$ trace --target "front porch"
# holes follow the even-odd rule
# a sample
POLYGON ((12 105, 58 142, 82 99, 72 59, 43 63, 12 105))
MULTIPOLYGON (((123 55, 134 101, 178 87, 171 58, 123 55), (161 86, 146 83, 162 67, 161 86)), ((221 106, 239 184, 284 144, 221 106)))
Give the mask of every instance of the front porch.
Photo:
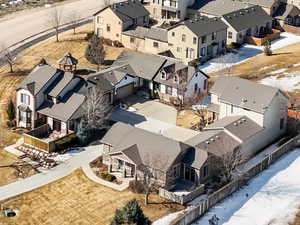
POLYGON ((108 166, 108 172, 120 178, 134 178, 136 174, 136 166, 128 160, 122 155, 117 155, 119 156, 114 156, 112 157, 109 165, 108 166))

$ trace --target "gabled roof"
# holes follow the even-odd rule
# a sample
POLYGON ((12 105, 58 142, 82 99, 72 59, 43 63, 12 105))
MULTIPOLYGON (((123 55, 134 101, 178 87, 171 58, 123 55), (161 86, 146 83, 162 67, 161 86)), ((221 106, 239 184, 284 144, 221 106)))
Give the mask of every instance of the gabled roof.
POLYGON ((65 71, 60 70, 49 65, 37 65, 30 73, 21 83, 17 88, 18 89, 25 89, 31 92, 31 94, 35 95, 39 93, 52 78, 59 77, 59 75, 63 75, 65 71))
POLYGON ((138 26, 134 29, 132 29, 122 32, 122 34, 138 38, 143 39, 147 38, 163 42, 168 42, 168 32, 166 29, 156 28, 149 28, 138 26))
POLYGON ((81 78, 76 78, 73 73, 69 72, 65 72, 60 74, 59 74, 56 80, 47 88, 49 91, 50 92, 46 91, 50 96, 54 97, 58 97, 59 95, 63 90, 73 79, 77 79, 79 80, 81 78))
POLYGON ((220 129, 221 130, 210 130, 204 131, 188 140, 186 143, 191 146, 193 146, 198 149, 205 151, 217 156, 221 156, 228 152, 232 152, 234 149, 240 145, 240 142, 224 131, 220 129))
POLYGON ((266 8, 272 8, 273 4, 278 0, 244 0, 242 1, 250 4, 255 5, 256 5, 266 8))
POLYGON ((186 144, 182 143, 155 133, 150 132, 140 128, 134 127, 124 123, 119 122, 114 124, 111 128, 102 139, 101 141, 112 146, 113 150, 108 154, 113 154, 121 152, 127 156, 137 165, 141 164, 164 171, 167 171, 180 156, 185 153, 188 148, 191 148, 186 144))
POLYGON ((115 67, 115 66, 119 66, 121 67, 125 65, 130 65, 130 67, 134 73, 135 74, 130 74, 132 75, 140 77, 148 80, 152 80, 158 72, 161 67, 162 67, 166 60, 165 58, 160 56, 141 53, 136 52, 124 51, 123 51, 114 62, 112 66, 115 67))
POLYGON ((273 16, 274 17, 277 19, 284 20, 289 16, 293 17, 295 16, 299 16, 300 14, 300 10, 295 6, 291 4, 281 3, 279 7, 277 9, 273 16))
POLYGON ((219 97, 221 101, 227 103, 239 106, 243 108, 249 109, 259 113, 263 114, 266 109, 270 104, 272 100, 280 90, 277 88, 256 83, 257 82, 252 82, 248 80, 236 77, 231 77, 225 76, 227 77, 221 77, 217 79, 215 83, 210 90, 210 93, 215 94, 219 97))
POLYGON ((194 6, 193 4, 192 9, 198 10, 201 13, 209 14, 212 15, 217 16, 219 17, 223 15, 231 12, 249 7, 249 4, 240 1, 228 0, 205 0, 203 1, 195 1, 194 6))
POLYGON ((225 14, 221 17, 232 26, 237 32, 251 28, 258 26, 256 25, 267 24, 265 23, 270 22, 274 19, 266 13, 260 6, 253 6, 246 9, 242 9, 226 14, 225 14))
POLYGON ((247 140, 256 134, 262 131, 264 128, 259 125, 255 122, 246 116, 240 115, 241 116, 236 116, 224 117, 224 118, 213 123, 207 126, 204 130, 225 130, 242 141, 246 141, 247 140))
POLYGON ((214 32, 215 32, 227 29, 227 25, 219 18, 211 18, 204 16, 199 16, 201 17, 186 20, 173 26, 168 29, 169 31, 179 26, 185 26, 192 31, 195 35, 199 37, 210 34, 214 32))
POLYGON ((137 0, 129 0, 127 1, 120 2, 118 3, 114 3, 109 6, 106 7, 95 13, 94 16, 98 14, 104 10, 108 8, 110 8, 123 22, 132 19, 139 18, 137 17, 149 16, 150 13, 146 10, 144 6, 137 0))

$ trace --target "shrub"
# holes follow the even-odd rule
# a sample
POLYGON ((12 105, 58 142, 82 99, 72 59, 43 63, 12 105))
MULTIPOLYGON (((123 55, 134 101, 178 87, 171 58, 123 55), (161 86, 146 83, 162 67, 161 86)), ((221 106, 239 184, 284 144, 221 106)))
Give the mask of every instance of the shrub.
POLYGON ((93 36, 95 34, 92 32, 90 32, 86 34, 85 40, 89 41, 93 36))
POLYGON ((62 139, 55 142, 56 148, 59 151, 65 150, 69 148, 77 146, 79 142, 77 137, 76 134, 72 134, 62 139))
POLYGON ((118 47, 119 48, 124 47, 122 43, 118 41, 113 41, 113 45, 114 47, 118 47))
POLYGON ((231 42, 233 43, 230 43, 228 47, 232 49, 239 49, 241 46, 241 44, 235 42, 231 42))
POLYGON ((116 180, 117 179, 114 175, 107 173, 101 173, 101 178, 107 181, 112 182, 116 180))
POLYGON ((7 106, 7 113, 8 119, 9 121, 13 121, 15 118, 15 108, 14 104, 12 100, 10 100, 7 106))
POLYGON ((271 46, 270 41, 266 41, 264 45, 264 54, 267 56, 271 56, 272 54, 271 46))

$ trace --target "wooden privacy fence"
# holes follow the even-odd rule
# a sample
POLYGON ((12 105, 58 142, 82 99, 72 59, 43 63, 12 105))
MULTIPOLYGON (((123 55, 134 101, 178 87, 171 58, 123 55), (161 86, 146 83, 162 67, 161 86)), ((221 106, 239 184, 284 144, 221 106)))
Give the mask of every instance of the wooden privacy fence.
MULTIPOLYGON (((227 197, 236 191, 242 186, 243 186, 245 182, 244 178, 239 180, 236 180, 229 183, 220 189, 205 198, 195 205, 190 207, 190 208, 181 214, 168 225, 189 225, 193 222, 198 219, 213 206, 227 197)), ((279 147, 271 153, 255 164, 243 174, 249 179, 255 176, 267 168, 273 163, 280 157, 286 153, 299 146, 300 142, 300 134, 279 147)))
POLYGON ((191 201, 202 194, 203 194, 205 190, 205 186, 203 184, 199 186, 196 189, 189 193, 185 195, 179 195, 175 193, 162 188, 159 188, 159 195, 164 198, 171 200, 182 205, 183 205, 186 203, 191 201))

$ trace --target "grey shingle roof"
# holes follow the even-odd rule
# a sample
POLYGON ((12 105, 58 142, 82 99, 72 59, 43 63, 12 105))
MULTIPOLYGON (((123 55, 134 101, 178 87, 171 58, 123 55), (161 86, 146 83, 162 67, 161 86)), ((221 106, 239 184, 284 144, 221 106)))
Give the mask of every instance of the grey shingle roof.
POLYGON ((260 84, 236 77, 219 77, 216 81, 210 90, 210 94, 211 93, 218 95, 221 101, 227 103, 242 107, 248 109, 252 110, 259 113, 264 113, 265 109, 269 106, 271 102, 274 97, 280 90, 276 88, 260 84))
POLYGON ((147 38, 163 42, 168 42, 168 32, 166 29, 154 28, 149 28, 138 26, 134 29, 132 29, 122 32, 122 34, 138 38, 143 39, 147 38))
POLYGON ((221 31, 227 29, 227 25, 219 18, 215 17, 216 18, 211 18, 204 16, 200 16, 200 17, 192 19, 186 20, 173 26, 174 27, 172 27, 168 29, 171 30, 176 27, 183 25, 187 26, 193 33, 199 37, 210 34, 214 32, 221 31))
POLYGON ((274 17, 277 19, 284 20, 289 16, 298 16, 300 15, 300 11, 296 6, 289 4, 283 3, 282 2, 276 11, 273 16, 274 17))
POLYGON ((267 8, 271 8, 273 5, 277 0, 244 0, 242 1, 250 4, 255 5, 256 5, 267 8))
POLYGON ((64 71, 60 70, 48 65, 37 65, 30 73, 21 83, 17 88, 18 89, 22 88, 28 90, 34 95, 38 94, 45 85, 53 78, 64 73, 64 71))
POLYGON ((243 9, 239 10, 226 14, 224 14, 222 18, 228 22, 237 32, 251 28, 255 27, 258 25, 266 25, 267 22, 270 22, 272 25, 271 21, 272 23, 273 18, 268 15, 261 7, 257 6, 253 6, 246 9, 243 9))
POLYGON ((119 122, 114 124, 104 137, 102 138, 102 142, 113 146, 113 151, 109 154, 114 154, 118 152, 122 152, 126 154, 131 160, 137 164, 141 163, 147 166, 165 171, 167 171, 170 167, 178 158, 182 154, 191 146, 185 144, 154 133, 119 122), (161 161, 157 159, 161 159, 161 161))
POLYGON ((135 52, 123 51, 114 62, 112 66, 117 66, 130 65, 130 66, 134 73, 132 75, 140 77, 148 80, 152 80, 166 60, 164 57, 160 57, 160 56, 141 53, 135 52))
POLYGON ((212 154, 217 156, 221 156, 227 152, 232 152, 235 148, 239 146, 240 144, 236 139, 222 130, 206 130, 208 131, 204 131, 188 140, 186 143, 189 145, 196 147, 198 149, 206 151, 212 154))
POLYGON ((111 8, 114 12, 122 21, 126 21, 140 17, 147 16, 150 14, 138 0, 132 1, 134 0, 127 0, 129 1, 125 1, 117 3, 112 4, 109 6, 95 13, 94 15, 96 15, 107 8, 111 8))
POLYGON ((77 110, 81 107, 85 100, 85 96, 77 93, 71 92, 63 98, 58 104, 47 102, 44 103, 37 112, 48 116, 65 122, 71 119, 73 119, 72 117, 77 110))
POLYGON ((242 141, 245 141, 256 134, 263 130, 264 128, 260 126, 255 122, 246 116, 236 116, 226 117, 211 124, 206 127, 205 130, 209 130, 222 129, 226 130, 238 138, 242 141))
POLYGON ((205 4, 198 9, 199 12, 208 14, 220 17, 221 16, 228 13, 238 10, 246 8, 250 7, 249 6, 249 4, 243 2, 230 0, 214 0, 212 1, 206 1, 206 4, 205 4))
MULTIPOLYGON (((57 97, 63 90, 74 78, 74 77, 73 73, 67 72, 66 72, 59 74, 59 75, 55 82, 51 85, 50 84, 50 89, 51 89, 48 94, 53 97, 57 97)), ((77 79, 79 79, 78 77, 77 79)))

